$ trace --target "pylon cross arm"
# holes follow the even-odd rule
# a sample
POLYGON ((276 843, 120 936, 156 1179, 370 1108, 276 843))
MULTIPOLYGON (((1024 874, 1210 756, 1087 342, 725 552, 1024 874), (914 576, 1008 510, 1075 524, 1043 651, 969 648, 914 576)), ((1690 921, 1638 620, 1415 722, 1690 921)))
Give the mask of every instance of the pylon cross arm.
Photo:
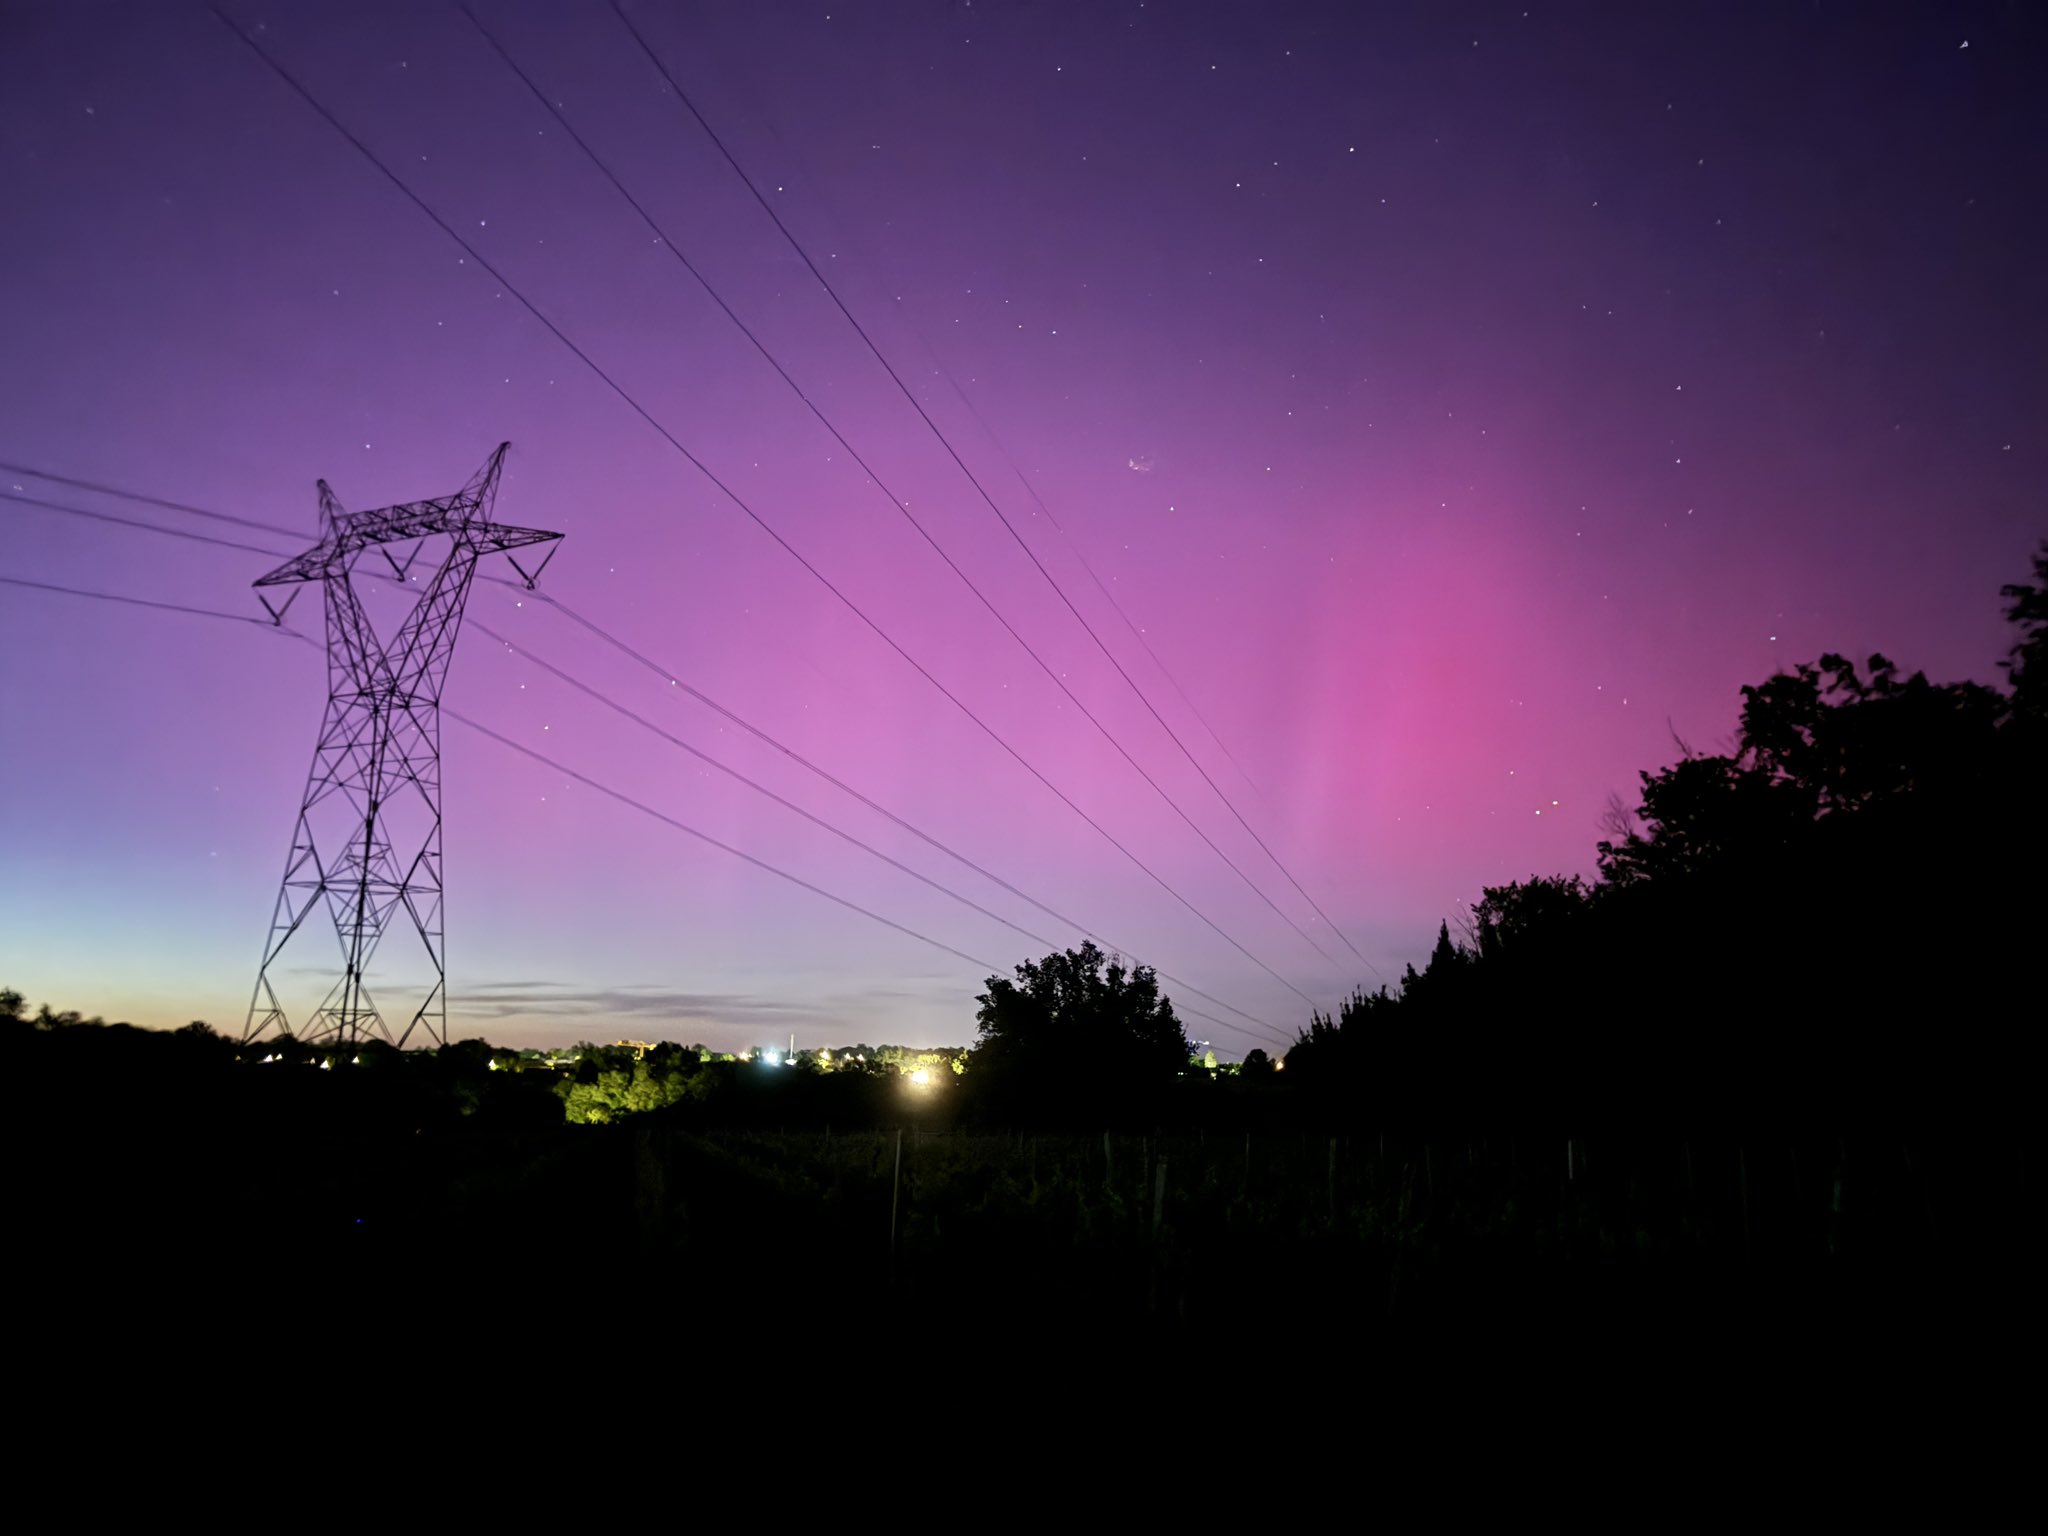
POLYGON ((258 578, 253 585, 259 588, 330 579, 346 574, 360 551, 375 546, 419 540, 441 534, 452 535, 480 556, 559 540, 563 535, 552 531, 449 517, 394 517, 389 521, 366 525, 361 520, 408 512, 409 508, 396 508, 377 513, 353 515, 347 525, 332 530, 307 551, 258 578))

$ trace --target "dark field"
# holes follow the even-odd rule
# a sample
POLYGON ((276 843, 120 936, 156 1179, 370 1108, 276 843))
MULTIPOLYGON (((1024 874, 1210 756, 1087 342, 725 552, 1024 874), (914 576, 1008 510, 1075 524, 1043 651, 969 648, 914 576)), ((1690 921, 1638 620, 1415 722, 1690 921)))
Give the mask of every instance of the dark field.
POLYGON ((147 1071, 117 1067, 112 1031, 16 1041, 45 1071, 22 1079, 44 1088, 12 1115, 11 1204, 45 1296, 66 1312, 108 1319, 197 1306, 223 1318, 339 1310, 362 1332, 453 1323, 523 1338, 612 1318, 686 1327, 704 1357, 802 1341, 983 1356, 998 1349, 1035 1368, 1102 1363, 1102 1351, 1310 1376, 1373 1362, 1541 1350, 1688 1370, 1731 1357, 1884 1368, 1987 1347, 2015 1360, 2035 1349, 2042 1207, 2034 1139, 2018 1125, 1868 1126, 1824 1134, 1776 1126, 1372 1133, 1187 1126, 1165 1133, 1001 1134, 920 1123, 853 1130, 705 1123, 685 1106, 602 1127, 563 1125, 556 1096, 535 1084, 488 1084, 481 1099, 431 1075, 432 1057, 402 1075, 269 1069, 152 1042, 147 1071))

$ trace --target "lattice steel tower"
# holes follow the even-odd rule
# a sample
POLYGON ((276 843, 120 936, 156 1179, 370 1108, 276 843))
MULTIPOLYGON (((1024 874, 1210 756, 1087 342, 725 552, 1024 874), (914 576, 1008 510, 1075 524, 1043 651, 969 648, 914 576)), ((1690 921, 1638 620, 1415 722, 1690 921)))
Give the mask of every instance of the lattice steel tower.
POLYGON ((244 1030, 244 1040, 291 1028, 275 984, 287 946, 324 911, 339 939, 341 972, 300 1033, 302 1039, 350 1044, 375 1035, 403 1047, 417 1027, 446 1044, 446 980, 443 914, 440 706, 446 674, 477 562, 485 556, 543 544, 551 546, 530 574, 516 558, 509 561, 531 588, 552 554, 559 533, 494 523, 491 514, 507 444, 501 444, 474 478, 453 496, 356 513, 344 512, 325 481, 319 481, 320 539, 310 550, 257 580, 259 599, 278 623, 298 593, 275 607, 260 589, 318 581, 325 593, 328 700, 244 1030), (388 928, 415 933, 430 966, 425 996, 395 1036, 366 989, 368 966, 388 928), (387 643, 380 641, 352 580, 357 559, 373 549, 405 590, 419 592, 387 643), (445 541, 445 553, 430 575, 413 575, 422 552, 445 541))

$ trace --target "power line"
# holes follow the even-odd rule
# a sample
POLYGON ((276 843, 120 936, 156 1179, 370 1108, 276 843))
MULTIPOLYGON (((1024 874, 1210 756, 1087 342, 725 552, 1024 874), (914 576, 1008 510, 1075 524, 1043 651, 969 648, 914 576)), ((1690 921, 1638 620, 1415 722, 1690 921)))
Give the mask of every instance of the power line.
POLYGON ((238 541, 225 539, 112 514, 49 501, 16 493, 0 492, 0 500, 187 540, 242 551, 252 552, 275 558, 290 558, 284 553, 238 541))
POLYGON ((929 671, 689 449, 477 249, 355 135, 296 78, 215 4, 211 12, 296 94, 476 263, 722 494, 727 497, 836 598, 1003 749, 1137 867, 1234 948, 1313 1008, 1315 1000, 1210 918, 1069 797, 929 671))
POLYGON ((806 820, 902 872, 1037 943, 1057 948, 1057 942, 1027 929, 928 876, 826 820, 674 734, 594 686, 584 682, 475 619, 470 620, 471 627, 581 693, 806 820))
POLYGON ((1010 621, 843 434, 615 172, 577 130, 557 102, 552 101, 468 4, 460 8, 479 34, 632 209, 676 261, 690 275, 875 486, 893 510, 912 527, 1036 665, 1167 806, 1275 913, 1334 966, 1334 959, 1226 853, 1125 746, 1010 621))
POLYGON ((277 534, 295 540, 303 538, 303 532, 184 503, 121 489, 110 485, 66 476, 22 465, 0 462, 0 471, 23 475, 36 479, 180 512, 207 519, 277 534))
MULTIPOLYGON (((679 678, 627 642, 546 592, 518 591, 545 604, 678 689, 908 833, 1040 911, 1120 954, 1132 952, 1091 927, 1053 908, 881 804, 707 694, 679 678)), ((1182 989, 1257 1025, 1265 1022, 1161 969, 1157 973, 1182 989)), ((510 589, 516 584, 499 581, 510 589)))
POLYGON ((1104 597, 1198 723, 1235 770, 1254 791, 1263 793, 1211 724, 1092 565, 1077 538, 1066 531, 999 436, 995 432, 933 346, 906 315, 906 321, 950 387, 1050 525, 1065 539, 1094 586, 1104 597))
MULTIPOLYGON (((674 687, 685 693, 773 749, 921 841, 1061 923, 1076 930, 1116 953, 1130 955, 1129 949, 1113 942, 1083 923, 1059 912, 879 803, 704 692, 674 676, 636 648, 545 592, 528 592, 523 586, 487 576, 483 579, 520 591, 522 596, 546 604, 674 687)), ((1275 1039, 1266 1022, 1155 966, 1156 973, 1181 990, 1238 1016, 1275 1039)), ((522 649, 520 653, 584 691, 596 692, 522 649)), ((996 919, 1041 943, 1052 942, 1000 918, 996 919)), ((485 632, 514 650, 519 648, 486 628, 485 632)), ((635 714, 633 718, 661 734, 668 735, 635 714)))
POLYGON ((0 583, 78 597, 213 618, 254 625, 266 630, 277 629, 296 638, 306 638, 297 631, 273 625, 269 621, 248 615, 176 604, 118 594, 93 591, 0 574, 0 583))
POLYGON ((1110 649, 928 413, 752 179, 616 0, 610 0, 611 9, 784 237, 904 397, 1078 623, 1248 835, 1316 913, 1362 962, 1365 957, 1320 908, 1212 777, 1110 649))
MULTIPOLYGON (((884 916, 851 899, 843 897, 719 839, 506 736, 444 705, 443 712, 450 718, 507 747, 606 796, 825 899, 980 968, 999 974, 1003 968, 999 964, 980 958, 884 916)), ((1242 1030, 1188 1008, 1188 1014, 1241 1034, 1242 1030)))
MULTIPOLYGON (((1051 527, 1066 541, 1087 575, 1199 724, 1246 784, 1263 796, 1263 792, 1174 674, 1092 565, 1079 539, 1063 527, 1006 444, 979 409, 932 342, 907 310, 898 310, 908 330, 941 376, 1051 527)), ((762 124, 781 151, 795 161, 819 202, 830 212, 831 196, 809 169, 803 153, 780 135, 772 120, 762 124)), ((870 264, 860 261, 860 237, 842 227, 839 238, 860 265, 867 266, 872 277, 877 275, 870 264)))

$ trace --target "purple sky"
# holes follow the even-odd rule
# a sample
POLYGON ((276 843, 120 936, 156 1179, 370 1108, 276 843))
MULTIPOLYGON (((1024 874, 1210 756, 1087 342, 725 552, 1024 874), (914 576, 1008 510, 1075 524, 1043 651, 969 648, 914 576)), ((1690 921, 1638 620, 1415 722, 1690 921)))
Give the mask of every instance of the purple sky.
MULTIPOLYGON (((936 539, 1200 826, 1342 965, 1324 962, 1115 754, 858 469, 455 9, 239 1, 230 9, 314 94, 804 556, 1193 905, 1320 1004, 1394 977, 1487 882, 1590 867, 1604 802, 1675 751, 1728 737, 1742 684, 1828 649, 1884 652, 1940 678, 1996 676, 1999 583, 2022 578, 2038 537, 2048 383, 2043 24, 2027 7, 1931 5, 1853 21, 1839 8, 910 3, 635 6, 646 34, 959 451, 1188 747, 1378 974, 1332 937, 1106 663, 603 4, 484 4, 486 23, 936 539), (1227 758, 1086 575, 1084 555, 1230 752, 1227 758)), ((880 802, 1060 911, 1290 1036, 1309 1010, 1061 805, 728 501, 202 7, 27 4, 0 9, 0 459, 296 527, 313 540, 316 476, 355 509, 449 493, 509 437, 500 518, 567 533, 545 588, 880 802)), ((240 1027, 324 696, 315 653, 252 627, 0 586, 0 983, 90 1014, 240 1027)), ((985 973, 756 870, 451 724, 446 739, 451 1027, 511 1044, 664 1036, 719 1044, 968 1041, 985 973)), ((469 631, 452 667, 451 706, 709 833, 1005 969, 1042 947, 843 845, 469 631)), ((933 853, 534 603, 480 584, 468 613, 778 791, 1063 946, 1081 936, 933 853)), ((1 574, 255 615, 249 582, 276 561, 5 503, 1 574)), ((0 472, 0 488, 232 538, 237 531, 0 472)), ((1230 1055, 1265 1040, 1190 1020, 1230 1055)))

